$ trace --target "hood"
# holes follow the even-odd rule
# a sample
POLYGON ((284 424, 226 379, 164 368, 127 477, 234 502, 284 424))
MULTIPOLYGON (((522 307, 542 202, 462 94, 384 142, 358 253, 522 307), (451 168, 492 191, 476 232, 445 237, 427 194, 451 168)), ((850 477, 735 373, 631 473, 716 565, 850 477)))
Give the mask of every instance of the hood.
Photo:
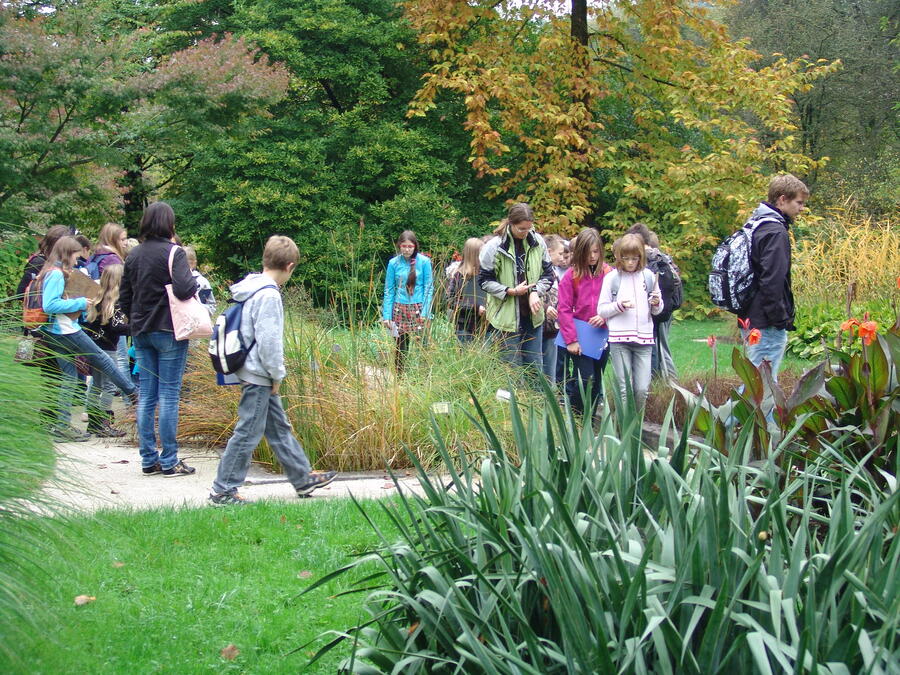
POLYGON ((774 219, 785 224, 789 222, 783 213, 766 202, 762 202, 753 212, 750 219, 752 221, 757 221, 765 219, 770 220, 774 219))
POLYGON ((249 275, 239 282, 231 286, 230 290, 235 301, 240 302, 244 302, 251 295, 260 288, 266 286, 274 286, 277 290, 277 284, 269 277, 260 273, 256 273, 249 275))

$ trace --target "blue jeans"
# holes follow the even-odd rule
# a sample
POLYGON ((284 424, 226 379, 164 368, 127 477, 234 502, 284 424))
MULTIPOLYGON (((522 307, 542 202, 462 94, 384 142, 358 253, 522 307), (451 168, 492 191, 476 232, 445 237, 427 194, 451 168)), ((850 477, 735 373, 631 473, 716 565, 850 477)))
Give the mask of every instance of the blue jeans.
POLYGON ((176 341, 172 332, 157 331, 135 335, 133 339, 140 373, 140 394, 138 406, 137 420, 141 459, 143 468, 153 467, 158 461, 165 470, 178 463, 176 436, 178 423, 180 394, 188 349, 188 341, 176 341), (158 453, 154 419, 159 407, 159 438, 163 451, 158 453))
POLYGON ((543 365, 542 366, 544 374, 551 385, 557 383, 557 356, 558 348, 555 342, 556 336, 548 338, 542 336, 543 365))
POLYGON ((93 369, 100 371, 127 394, 135 391, 134 385, 118 369, 112 359, 97 346, 90 337, 81 330, 68 334, 54 334, 44 331, 42 337, 44 345, 56 356, 56 365, 59 371, 60 380, 56 414, 56 423, 65 425, 69 424, 73 396, 79 383, 78 373, 74 361, 75 356, 84 356, 93 369))
POLYGON ((297 489, 307 482, 311 466, 302 446, 293 434, 293 429, 282 407, 280 396, 272 394, 271 387, 246 383, 242 384, 242 393, 238 408, 238 421, 220 461, 212 490, 217 494, 234 494, 245 480, 254 450, 264 435, 278 459, 290 483, 297 489))
MULTIPOLYGON (((777 374, 784 356, 787 342, 787 330, 770 327, 760 330, 761 336, 759 343, 747 347, 747 357, 758 368, 763 360, 769 361, 774 381, 777 381, 777 374)), ((742 337, 746 341, 749 331, 742 329, 742 337)))
POLYGON ((543 361, 543 346, 542 339, 543 323, 536 328, 530 327, 522 327, 516 332, 508 332, 491 329, 491 337, 497 344, 500 350, 500 355, 502 359, 510 363, 523 366, 536 383, 539 375, 542 371, 543 361))

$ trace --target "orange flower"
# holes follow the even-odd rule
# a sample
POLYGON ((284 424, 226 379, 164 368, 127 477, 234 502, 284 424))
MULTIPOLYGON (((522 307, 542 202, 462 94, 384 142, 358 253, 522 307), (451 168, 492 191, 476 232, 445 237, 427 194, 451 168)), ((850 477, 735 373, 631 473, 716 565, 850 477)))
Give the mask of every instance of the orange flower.
POLYGON ((897 279, 897 286, 899 290, 900 288, 900 276, 898 276, 897 279))
POLYGON ((850 318, 842 323, 840 328, 843 333, 848 331, 855 336, 860 323, 856 318, 850 318))
POLYGON ((707 339, 707 344, 710 348, 715 349, 717 342, 717 337, 714 335, 710 335, 707 339))
POLYGON ((755 328, 749 332, 747 338, 747 344, 752 346, 758 344, 761 339, 761 333, 759 329, 755 328))
POLYGON ((875 321, 866 321, 859 326, 859 335, 863 340, 863 344, 867 346, 873 341, 877 333, 878 325, 875 321))

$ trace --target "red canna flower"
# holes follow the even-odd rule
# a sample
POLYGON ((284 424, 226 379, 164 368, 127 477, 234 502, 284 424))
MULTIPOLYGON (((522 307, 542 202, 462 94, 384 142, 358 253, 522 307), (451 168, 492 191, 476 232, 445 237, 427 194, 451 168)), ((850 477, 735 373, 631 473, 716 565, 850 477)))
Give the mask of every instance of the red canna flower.
POLYGON ((863 344, 867 346, 873 341, 877 333, 878 326, 877 322, 871 321, 865 321, 859 327, 859 334, 863 341, 863 344))
POLYGON ((761 339, 761 333, 759 329, 755 328, 749 331, 747 338, 747 344, 752 346, 759 343, 761 339))
POLYGON ((897 279, 897 286, 899 290, 900 288, 900 276, 898 276, 897 279))
POLYGON ((739 324, 740 327, 745 330, 749 330, 750 328, 750 320, 749 318, 745 319, 742 319, 738 318, 737 320, 739 324))
POLYGON ((860 325, 860 321, 855 318, 850 318, 842 323, 840 328, 842 332, 846 332, 850 331, 851 335, 855 336, 860 325))
POLYGON ((714 335, 710 335, 707 339, 707 344, 710 348, 715 349, 717 342, 717 337, 714 335))

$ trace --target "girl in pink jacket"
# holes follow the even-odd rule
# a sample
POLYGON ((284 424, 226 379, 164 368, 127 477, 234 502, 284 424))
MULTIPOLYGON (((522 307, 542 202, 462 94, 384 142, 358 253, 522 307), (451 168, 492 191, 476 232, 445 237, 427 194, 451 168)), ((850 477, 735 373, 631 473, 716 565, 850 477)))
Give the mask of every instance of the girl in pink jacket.
POLYGON ((649 387, 651 375, 651 355, 654 342, 652 316, 661 313, 663 306, 657 278, 651 271, 645 268, 646 258, 645 249, 641 238, 633 234, 627 234, 613 244, 617 269, 604 278, 596 313, 607 320, 609 331, 610 355, 614 372, 618 381, 622 403, 626 404, 629 387, 632 391, 637 408, 643 407, 649 387))
POLYGON ((602 398, 602 376, 609 354, 608 349, 604 347, 601 353, 586 354, 580 342, 576 320, 580 321, 580 330, 585 337, 590 332, 592 341, 606 342, 606 321, 597 314, 597 304, 605 275, 612 272, 612 268, 605 264, 603 240, 595 228, 583 228, 572 242, 572 263, 559 282, 558 320, 560 327, 560 339, 565 345, 567 352, 565 372, 569 373, 568 364, 572 365, 571 376, 567 377, 565 389, 573 410, 581 415, 586 411, 581 392, 590 389, 591 397, 588 414, 592 414, 595 407, 602 398))

